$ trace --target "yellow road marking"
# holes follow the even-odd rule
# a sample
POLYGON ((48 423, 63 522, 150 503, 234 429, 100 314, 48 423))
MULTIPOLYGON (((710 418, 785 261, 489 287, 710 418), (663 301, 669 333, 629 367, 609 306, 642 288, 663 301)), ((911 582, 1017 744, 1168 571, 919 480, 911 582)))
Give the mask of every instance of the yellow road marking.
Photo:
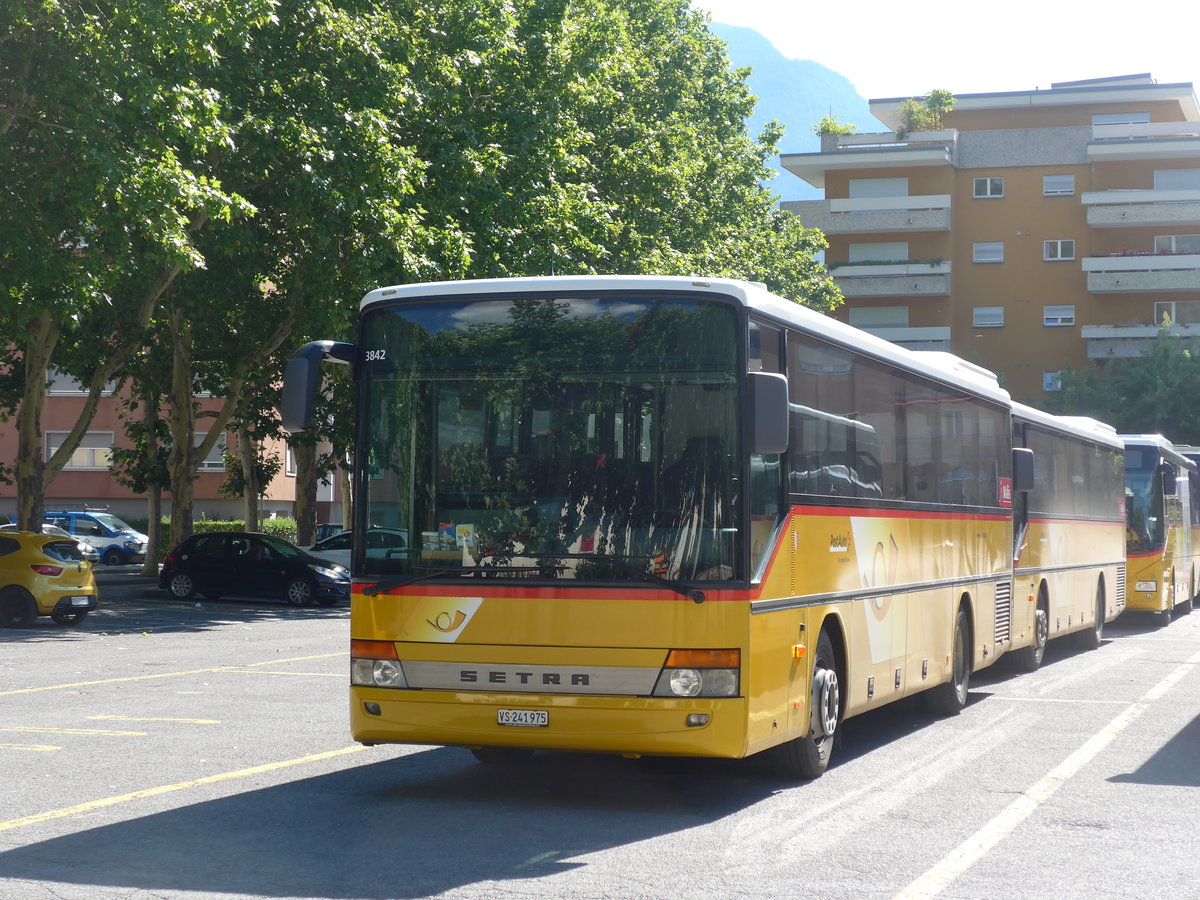
POLYGON ((163 722, 189 724, 220 724, 220 720, 204 719, 175 718, 157 717, 132 717, 113 715, 93 715, 86 717, 90 720, 121 721, 154 722, 163 722))
POLYGON ((239 671, 239 674, 251 674, 260 675, 316 677, 337 678, 349 681, 349 676, 348 672, 328 673, 304 672, 292 671, 273 671, 260 669, 251 671, 239 671))
POLYGON ((934 897, 942 892, 1053 796, 1066 782, 1103 751, 1156 701, 1200 663, 1200 653, 1196 653, 1170 673, 1138 700, 1129 706, 1056 767, 933 867, 910 884, 896 896, 896 900, 914 900, 934 897))
POLYGON ((323 654, 245 664, 240 666, 227 666, 114 678, 83 682, 19 689, 0 692, 0 696, 9 696, 49 691, 137 681, 181 677, 190 675, 235 672, 249 668, 336 657, 348 655, 348 651, 323 654))
POLYGON ((336 750, 199 778, 95 800, 0 823, 0 832, 97 810, 137 800, 145 799, 197 787, 261 774, 347 755, 368 749, 361 745, 353 745, 336 750))
POLYGON ((113 731, 94 729, 80 729, 34 726, 9 726, 0 728, 0 732, 61 734, 72 735, 119 736, 146 736, 146 732, 132 731, 113 731))
POLYGON ((19 750, 27 750, 41 752, 59 751, 63 748, 51 745, 30 745, 6 743, 0 743, 0 749, 19 750))

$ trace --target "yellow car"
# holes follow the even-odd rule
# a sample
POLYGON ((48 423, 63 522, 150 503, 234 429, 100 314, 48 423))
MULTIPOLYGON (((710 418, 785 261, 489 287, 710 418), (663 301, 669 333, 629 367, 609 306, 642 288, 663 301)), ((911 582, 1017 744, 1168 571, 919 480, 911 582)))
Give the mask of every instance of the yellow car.
POLYGON ((0 536, 0 627, 31 626, 39 615, 48 615, 59 625, 77 625, 97 606, 97 590, 91 566, 81 555, 74 539, 45 534, 19 531, 1 531, 0 536))

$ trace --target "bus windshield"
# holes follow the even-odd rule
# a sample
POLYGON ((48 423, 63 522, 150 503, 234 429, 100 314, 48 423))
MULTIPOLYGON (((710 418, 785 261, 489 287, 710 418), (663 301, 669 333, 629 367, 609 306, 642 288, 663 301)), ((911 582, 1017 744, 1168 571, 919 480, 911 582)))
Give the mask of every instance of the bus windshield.
POLYGON ((395 528, 409 534, 408 550, 382 555, 358 553, 354 573, 367 576, 536 578, 642 582, 656 579, 727 580, 744 578, 737 519, 740 434, 738 410, 738 319, 732 305, 661 294, 634 293, 396 304, 368 310, 363 317, 359 481, 359 528, 395 528))
POLYGON ((1134 553, 1161 550, 1165 542, 1164 501, 1162 491, 1162 480, 1159 476, 1160 455, 1156 447, 1127 447, 1125 455, 1125 479, 1127 522, 1126 538, 1128 551, 1134 553))

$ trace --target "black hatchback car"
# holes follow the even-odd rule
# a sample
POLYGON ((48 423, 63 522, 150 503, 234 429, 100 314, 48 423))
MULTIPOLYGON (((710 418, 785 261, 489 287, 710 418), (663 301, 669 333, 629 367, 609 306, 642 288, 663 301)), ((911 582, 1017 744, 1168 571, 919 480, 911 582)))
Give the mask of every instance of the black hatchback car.
POLYGON ((315 603, 328 606, 350 597, 349 573, 341 567, 311 556, 285 540, 265 534, 234 532, 209 532, 194 535, 175 548, 164 560, 160 574, 160 587, 177 599, 187 600, 199 593, 210 600, 230 595, 276 597, 298 607, 315 603))

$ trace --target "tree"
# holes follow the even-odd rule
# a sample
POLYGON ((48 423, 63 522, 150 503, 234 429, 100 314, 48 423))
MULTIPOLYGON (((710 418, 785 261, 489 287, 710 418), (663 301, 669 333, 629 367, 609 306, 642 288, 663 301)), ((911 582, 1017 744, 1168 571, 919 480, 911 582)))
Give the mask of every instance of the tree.
POLYGON ((840 117, 835 114, 827 114, 811 127, 812 133, 819 135, 842 135, 857 133, 857 126, 840 121, 840 117))
POLYGON ((19 448, 15 467, 19 524, 25 528, 37 526, 46 485, 69 458, 90 423, 104 387, 141 343, 141 335, 159 299, 180 273, 203 262, 191 242, 195 230, 213 219, 227 219, 248 211, 240 198, 180 162, 229 137, 217 109, 197 75, 220 66, 211 49, 218 40, 240 41, 271 15, 268 1, 199 0, 182 16, 177 8, 140 0, 84 6, 51 0, 10 0, 0 41, 0 167, 6 176, 0 194, 0 268, 3 274, 0 332, 15 351, 5 369, 9 408, 16 408, 19 448), (42 461, 40 416, 51 361, 56 368, 78 378, 89 392, 83 414, 50 461, 42 461))
POLYGON ((915 131, 936 131, 942 128, 942 116, 953 108, 957 100, 948 90, 936 89, 918 99, 908 98, 900 103, 900 113, 903 125, 897 132, 898 138, 902 139, 909 133, 915 131))
POLYGON ((1200 394, 1200 348, 1194 340, 1186 340, 1172 333, 1170 322, 1165 320, 1156 337, 1140 358, 1107 360, 1103 365, 1091 364, 1083 371, 1065 370, 1060 377, 1060 391, 1047 395, 1044 406, 1050 411, 1062 414, 1086 415, 1108 423, 1123 434, 1160 433, 1179 444, 1200 444, 1200 410, 1193 404, 1180 401, 1200 394))

